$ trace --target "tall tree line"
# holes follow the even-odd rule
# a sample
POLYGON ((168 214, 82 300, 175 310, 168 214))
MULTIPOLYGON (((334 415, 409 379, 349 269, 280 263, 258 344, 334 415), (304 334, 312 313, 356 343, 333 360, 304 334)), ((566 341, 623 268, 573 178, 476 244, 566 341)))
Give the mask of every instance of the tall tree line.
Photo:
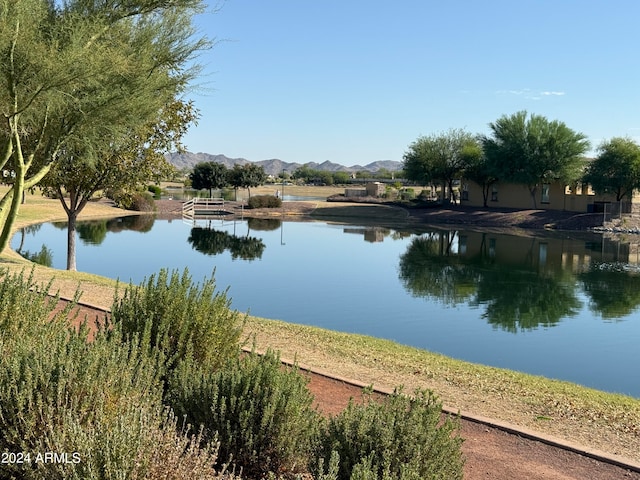
POLYGON ((489 125, 490 135, 474 135, 463 130, 452 130, 442 133, 420 137, 410 145, 404 156, 404 168, 408 179, 420 182, 442 184, 443 196, 446 189, 452 195, 453 180, 464 178, 474 181, 482 187, 485 208, 491 188, 496 182, 514 183, 526 186, 530 192, 533 207, 537 208, 537 193, 543 184, 560 181, 568 185, 579 183, 589 183, 596 193, 610 193, 615 195, 618 201, 631 196, 634 190, 640 189, 640 146, 630 138, 617 137, 602 143, 597 149, 597 157, 589 160, 584 156, 591 146, 583 133, 576 132, 557 120, 550 121, 546 117, 521 111, 511 115, 505 115, 489 125))

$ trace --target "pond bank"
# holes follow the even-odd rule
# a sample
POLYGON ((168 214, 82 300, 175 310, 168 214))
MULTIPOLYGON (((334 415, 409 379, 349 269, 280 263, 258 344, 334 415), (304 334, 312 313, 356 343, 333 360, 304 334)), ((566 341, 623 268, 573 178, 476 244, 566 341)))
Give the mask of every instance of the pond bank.
MULTIPOLYGON (((579 213, 562 211, 542 210, 482 209, 459 206, 424 208, 408 208, 392 203, 341 202, 314 201, 283 202, 282 208, 271 208, 251 209, 243 208, 241 202, 226 202, 226 208, 237 216, 254 217, 296 217, 309 219, 318 218, 356 218, 360 221, 390 222, 395 223, 401 221, 413 225, 455 225, 507 229, 552 229, 574 231, 592 230, 603 225, 603 215, 598 213, 579 213)), ((181 200, 157 200, 156 205, 158 216, 181 215, 181 200)))
MULTIPOLYGON (((252 319, 246 331, 258 335, 258 345, 278 348, 285 355, 348 377, 390 388, 401 383, 409 387, 425 386, 433 389, 453 407, 507 420, 517 425, 529 425, 537 430, 547 431, 582 444, 596 447, 639 460, 640 433, 637 429, 640 424, 640 402, 636 399, 614 400, 621 398, 536 377, 524 376, 510 372, 444 359, 437 356, 359 336, 336 334, 330 332, 271 321, 262 322, 252 319)), ((89 281, 82 283, 83 301, 93 303, 101 293, 97 291, 88 292, 89 281)), ((74 274, 47 269, 47 274, 68 277, 71 289, 79 284, 72 280, 74 274)), ((375 211, 388 210, 370 206, 365 211, 372 212, 371 219, 379 218, 375 211)), ((102 300, 108 305, 113 293, 112 289, 102 300)), ((58 203, 60 218, 64 219, 64 213, 58 203)), ((123 212, 113 209, 115 217, 123 212)), ((394 215, 402 209, 392 209, 394 215)), ((315 210, 323 206, 314 204, 315 210)))

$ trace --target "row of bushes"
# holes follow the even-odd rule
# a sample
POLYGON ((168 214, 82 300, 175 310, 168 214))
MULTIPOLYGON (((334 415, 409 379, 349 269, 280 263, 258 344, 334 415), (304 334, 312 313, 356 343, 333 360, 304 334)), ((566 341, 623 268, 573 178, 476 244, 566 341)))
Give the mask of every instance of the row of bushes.
POLYGON ((0 284, 0 452, 13 454, 13 461, 1 466, 0 479, 18 478, 25 479, 233 479, 292 478, 311 472, 317 480, 462 478, 461 442, 455 420, 440 421, 440 402, 429 392, 419 391, 411 398, 398 391, 384 402, 351 403, 344 412, 327 420, 314 409, 306 378, 294 368, 283 368, 275 352, 261 356, 241 353, 244 316, 232 310, 226 292, 217 291, 213 277, 195 285, 188 273, 162 271, 138 287, 130 285, 113 305, 110 324, 96 333, 88 344, 86 328, 71 332, 67 326, 71 308, 55 313, 55 303, 46 294, 52 285, 36 285, 32 276, 3 274, 0 284), (54 451, 55 460, 45 461, 36 455, 54 451), (24 463, 26 452, 31 463, 24 463))

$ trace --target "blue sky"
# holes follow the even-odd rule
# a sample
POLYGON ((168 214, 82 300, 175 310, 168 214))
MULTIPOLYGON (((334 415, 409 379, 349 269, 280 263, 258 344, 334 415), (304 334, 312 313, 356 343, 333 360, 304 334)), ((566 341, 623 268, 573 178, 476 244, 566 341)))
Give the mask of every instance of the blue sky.
POLYGON ((640 43, 637 38, 640 4, 637 0, 439 0, 399 0, 395 1, 361 0, 226 0, 219 11, 199 15, 195 22, 201 33, 219 42, 198 58, 204 69, 189 97, 195 101, 202 117, 184 138, 188 150, 244 158, 253 161, 275 158, 288 162, 321 162, 328 160, 348 166, 382 160, 401 160, 408 145, 420 136, 443 132, 451 128, 463 128, 472 133, 488 134, 488 123, 521 110, 564 122, 571 128, 588 136, 594 148, 602 141, 615 136, 629 136, 640 141, 640 43))

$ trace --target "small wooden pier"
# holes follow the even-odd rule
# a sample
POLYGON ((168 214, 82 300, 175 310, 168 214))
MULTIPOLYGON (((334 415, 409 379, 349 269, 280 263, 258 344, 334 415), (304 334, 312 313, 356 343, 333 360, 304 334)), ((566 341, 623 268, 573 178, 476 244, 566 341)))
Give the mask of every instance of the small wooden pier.
POLYGON ((183 219, 187 219, 194 220, 231 215, 234 214, 225 207, 225 202, 223 198, 195 198, 183 203, 182 210, 183 219))

